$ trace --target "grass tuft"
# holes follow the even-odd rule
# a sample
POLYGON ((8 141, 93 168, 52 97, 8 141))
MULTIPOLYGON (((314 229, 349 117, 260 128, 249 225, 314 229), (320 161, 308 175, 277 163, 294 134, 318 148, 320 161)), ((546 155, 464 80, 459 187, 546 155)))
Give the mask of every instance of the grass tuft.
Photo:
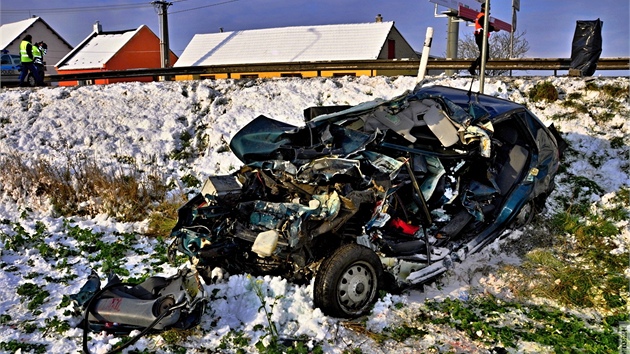
POLYGON ((570 205, 563 211, 555 214, 548 222, 550 233, 555 240, 554 245, 543 249, 534 249, 527 254, 523 263, 519 267, 507 266, 504 271, 514 275, 510 281, 511 289, 517 296, 525 298, 537 297, 550 299, 568 307, 576 309, 590 308, 605 314, 617 314, 627 312, 629 297, 627 280, 624 275, 628 259, 622 252, 615 251, 618 246, 613 241, 621 232, 614 219, 627 220, 621 218, 628 215, 626 207, 621 203, 610 208, 601 208, 596 212, 583 204, 570 205))
POLYGON ((564 107, 568 108, 572 108, 578 113, 588 113, 588 108, 585 104, 575 100, 566 100, 561 103, 561 106, 564 107))
POLYGON ((178 210, 187 200, 187 195, 183 193, 179 193, 167 198, 166 198, 160 203, 153 207, 149 215, 149 225, 145 235, 156 237, 170 234, 171 230, 175 227, 178 217, 178 210))
POLYGON ((554 86, 551 82, 545 81, 535 85, 534 87, 530 89, 528 93, 528 97, 534 102, 545 101, 552 102, 558 100, 559 96, 558 90, 554 86))

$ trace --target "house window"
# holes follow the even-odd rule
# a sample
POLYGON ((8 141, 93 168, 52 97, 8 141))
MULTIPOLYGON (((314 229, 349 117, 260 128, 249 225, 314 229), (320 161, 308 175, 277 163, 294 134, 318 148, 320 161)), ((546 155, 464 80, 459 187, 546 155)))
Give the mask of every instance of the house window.
POLYGON ((388 43, 388 59, 394 59, 396 58, 395 53, 395 40, 389 39, 387 45, 388 43))

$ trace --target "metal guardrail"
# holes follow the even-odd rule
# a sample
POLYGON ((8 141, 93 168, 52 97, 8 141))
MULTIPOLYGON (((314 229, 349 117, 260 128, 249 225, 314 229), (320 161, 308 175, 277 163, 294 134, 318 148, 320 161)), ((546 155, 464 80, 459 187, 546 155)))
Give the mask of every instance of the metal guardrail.
MULTIPOLYGON (((290 72, 311 71, 348 71, 371 70, 418 70, 420 60, 361 60, 359 61, 332 61, 249 64, 181 67, 171 68, 145 69, 136 69, 69 74, 47 75, 45 81, 50 82, 142 77, 164 77, 171 78, 178 75, 208 75, 226 73, 290 72)), ((521 58, 519 59, 491 59, 486 64, 486 70, 517 70, 524 71, 553 70, 555 76, 558 70, 571 70, 571 59, 565 58, 521 58)), ((427 70, 466 70, 473 59, 430 59, 427 66, 427 70)), ((600 58, 597 65, 597 70, 630 70, 630 58, 622 57, 618 58, 600 58)))
MULTIPOLYGON (((567 58, 522 58, 520 59, 495 59, 489 60, 486 64, 487 70, 567 70, 571 69, 571 59, 567 58)), ((625 57, 623 58, 600 58, 597 64, 597 70, 630 70, 630 58, 625 57)), ((435 68, 442 69, 456 69, 463 70, 469 67, 471 60, 457 59, 455 60, 441 60, 435 63, 435 68)), ((432 68, 430 63, 428 68, 432 68)))

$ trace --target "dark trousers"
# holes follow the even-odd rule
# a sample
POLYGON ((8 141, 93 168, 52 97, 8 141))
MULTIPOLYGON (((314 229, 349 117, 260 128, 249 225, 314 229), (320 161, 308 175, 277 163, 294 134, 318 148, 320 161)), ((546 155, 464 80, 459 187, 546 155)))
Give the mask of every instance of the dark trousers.
POLYGON ((19 85, 24 87, 24 83, 27 78, 29 71, 36 81, 40 80, 39 79, 39 75, 34 63, 32 62, 22 62, 21 65, 21 72, 19 78, 19 85))
POLYGON ((44 86, 44 80, 45 70, 44 65, 40 64, 35 64, 36 69, 37 73, 36 82, 38 86, 44 86))
MULTIPOLYGON (((479 52, 479 56, 477 58, 471 65, 469 70, 474 71, 476 71, 477 68, 481 66, 482 53, 484 32, 482 31, 479 33, 474 35, 475 37, 475 41, 478 47, 479 52)), ((489 45, 486 54, 485 61, 486 63, 489 59, 489 55, 490 51, 489 45)))

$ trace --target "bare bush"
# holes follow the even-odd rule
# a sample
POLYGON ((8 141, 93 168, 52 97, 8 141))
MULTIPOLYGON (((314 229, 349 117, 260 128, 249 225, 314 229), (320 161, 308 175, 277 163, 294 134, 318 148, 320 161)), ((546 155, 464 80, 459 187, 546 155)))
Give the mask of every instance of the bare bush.
MULTIPOLYGON (((502 31, 497 33, 493 33, 488 39, 488 47, 490 55, 490 59, 497 58, 505 59, 510 58, 523 58, 529 49, 529 44, 525 37, 526 31, 514 33, 514 47, 511 51, 511 40, 509 32, 502 31)), ((479 51, 473 35, 468 33, 458 44, 458 56, 461 58, 477 58, 479 55, 479 51)), ((503 75, 507 73, 507 70, 487 70, 493 76, 503 75)))
POLYGON ((7 156, 3 156, 0 160, 0 174, 1 176, 0 189, 15 201, 21 202, 28 201, 20 204, 30 205, 35 208, 42 209, 46 207, 48 198, 45 194, 45 183, 42 179, 39 172, 43 166, 33 165, 28 165, 26 161, 18 154, 14 153, 7 156))

